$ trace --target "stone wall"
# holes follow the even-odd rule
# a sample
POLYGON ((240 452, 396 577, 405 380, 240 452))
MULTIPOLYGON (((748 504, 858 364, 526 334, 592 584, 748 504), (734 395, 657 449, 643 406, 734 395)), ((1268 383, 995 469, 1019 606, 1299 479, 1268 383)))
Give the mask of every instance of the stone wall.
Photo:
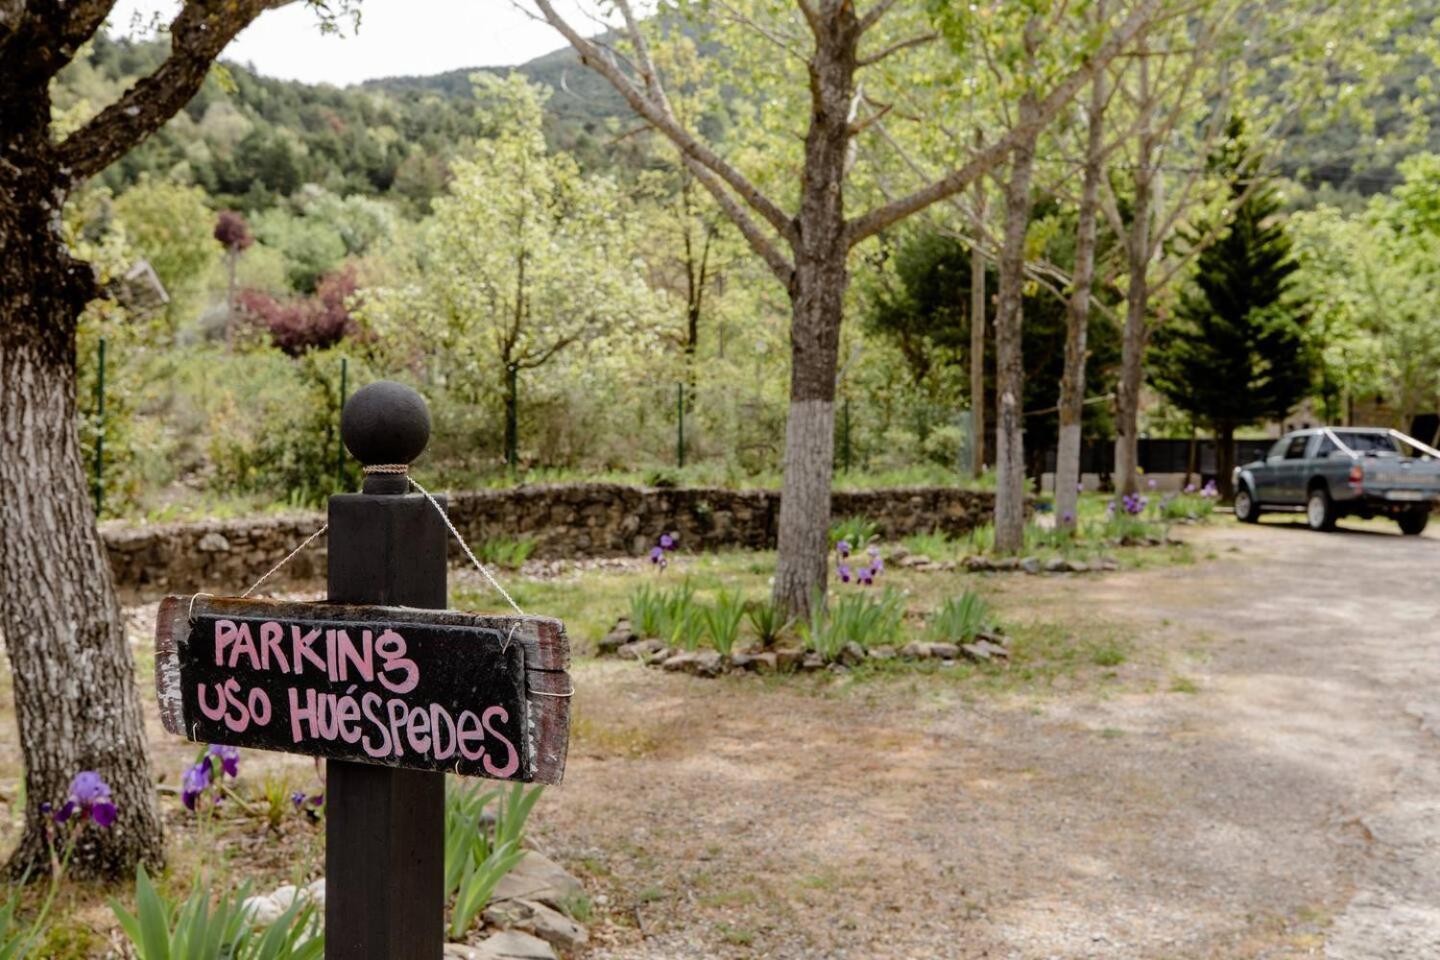
MULTIPOLYGON (((526 536, 536 540, 536 559, 638 555, 647 551, 662 532, 677 532, 684 551, 732 547, 763 549, 775 546, 780 498, 777 491, 691 488, 644 488, 612 484, 567 484, 456 493, 450 497, 450 514, 460 532, 475 546, 489 539, 526 536)), ((192 592, 239 593, 324 523, 322 513, 273 518, 136 525, 108 521, 100 526, 119 588, 129 593, 192 592)), ((893 538, 933 530, 958 535, 990 520, 994 502, 990 493, 939 487, 840 492, 833 494, 832 512, 836 519, 861 514, 877 524, 882 536, 893 538)), ((326 560, 324 536, 290 562, 273 583, 311 585, 323 579, 326 560)), ((453 548, 452 563, 462 556, 453 548)))

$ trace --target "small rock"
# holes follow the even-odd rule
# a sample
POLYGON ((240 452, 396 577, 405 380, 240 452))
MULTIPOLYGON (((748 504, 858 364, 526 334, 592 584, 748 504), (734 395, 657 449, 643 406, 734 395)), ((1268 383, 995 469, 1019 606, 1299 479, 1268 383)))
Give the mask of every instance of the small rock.
POLYGON ((899 651, 899 656, 904 659, 911 660, 925 659, 929 653, 929 646, 913 641, 904 645, 899 651))
POLYGON ((615 650, 616 655, 623 658, 644 659, 666 649, 666 645, 657 638, 648 638, 633 641, 622 645, 615 650))
POLYGON ((952 560, 949 560, 939 563, 939 570, 947 572, 958 570, 958 564, 952 560))
POLYGON ((903 567, 910 568, 921 567, 932 563, 931 558, 923 554, 911 554, 897 560, 898 564, 903 567))
POLYGON ((942 569, 941 564, 930 562, 917 565, 913 568, 919 572, 937 572, 942 569))
POLYGON ((454 960, 477 960, 480 956, 478 949, 465 944, 453 943, 446 943, 443 950, 443 957, 448 958, 454 958, 454 960))
POLYGON ((958 646, 953 643, 930 643, 928 646, 928 654, 930 658, 952 660, 958 656, 960 652, 958 646))
POLYGON ((1021 559, 1014 557, 1001 557, 995 558, 991 561, 991 569, 998 571, 1014 571, 1021 568, 1021 559))
POLYGON ((885 645, 869 648, 868 654, 869 658, 879 660, 890 660, 896 658, 896 651, 893 646, 885 645))
POLYGON ((214 531, 209 531, 201 538, 196 545, 197 550, 208 553, 228 552, 232 549, 229 542, 221 533, 214 531))
POLYGON ((1005 647, 987 640, 980 640, 973 645, 993 657, 998 658, 1008 659, 1010 655, 1009 650, 1005 647))
POLYGON ((1067 568, 1067 560, 1057 557, 1049 559, 1045 564, 1044 568, 1046 572, 1053 573, 1064 572, 1067 568))
POLYGON ((675 651, 660 663, 664 671, 680 672, 690 672, 698 657, 698 653, 683 651, 675 651))
POLYGON ((1077 573, 1082 573, 1087 572, 1091 569, 1089 564, 1083 561, 1071 559, 1066 561, 1065 567, 1068 572, 1077 573))
POLYGON ((1028 574, 1038 574, 1041 570, 1041 565, 1039 559, 1034 557, 1026 557, 1019 561, 1019 568, 1028 574))
POLYGON ((300 891, 293 885, 284 885, 273 891, 269 896, 283 911, 289 909, 294 903, 300 891))
POLYGON ((965 558, 964 563, 966 569, 975 572, 981 572, 993 570, 994 566, 990 559, 982 555, 969 555, 965 558))
POLYGON ((720 654, 713 650, 707 650, 696 653, 695 665, 691 672, 698 676, 711 677, 718 676, 722 671, 724 663, 720 654))
POLYGON ((789 671, 798 668, 806 657, 806 652, 799 648, 779 648, 774 651, 777 661, 777 666, 780 671, 789 671))
POLYGON ((531 933, 556 946, 569 949, 587 942, 589 934, 584 927, 558 911, 542 904, 530 901, 505 901, 486 907, 483 916, 486 923, 497 927, 522 930, 531 933))
POLYGON ((779 659, 776 652, 771 651, 754 655, 752 659, 753 663, 752 666, 757 672, 772 673, 776 672, 779 668, 779 659))
POLYGON ((743 653, 734 653, 730 658, 730 666, 737 670, 746 670, 754 668, 756 658, 753 654, 743 653))
POLYGON ((633 642, 638 639, 628 619, 620 619, 608 634, 600 640, 597 646, 598 655, 605 656, 613 654, 620 648, 633 642))
POLYGON ((969 659, 976 662, 988 662, 991 658, 991 654, 987 648, 978 643, 973 644, 965 644, 960 647, 961 652, 969 659))
POLYGON ((315 904, 317 908, 323 910, 326 902, 326 881, 323 877, 314 881, 305 888, 303 894, 306 899, 315 904))
POLYGON ((285 909, 268 896, 252 896, 243 901, 241 909, 254 925, 262 928, 270 926, 280 918, 285 909))
POLYGON ((558 960, 557 954, 549 944, 533 935, 518 931, 503 931, 492 936, 480 944, 473 954, 474 960, 558 960))
MULTIPOLYGON (((892 547, 884 547, 883 551, 889 558, 893 562, 903 562, 911 553, 902 545, 898 544, 892 547)), ((882 544, 876 543, 874 546, 881 548, 882 544)))
POLYGON ((817 654, 813 653, 805 656, 800 665, 801 672, 814 672, 822 669, 825 665, 823 659, 817 654))
POLYGON ((1096 564, 1099 570, 1108 571, 1115 571, 1119 569, 1119 564, 1116 559, 1107 557, 1099 560, 1096 564))
POLYGON ((839 658, 840 662, 847 666, 854 666, 863 662, 866 658, 866 651, 860 644, 854 641, 850 641, 845 644, 840 653, 839 658))
POLYGON ((580 881, 544 855, 532 850, 526 852, 520 863, 500 880, 494 890, 492 901, 513 900, 526 900, 539 902, 558 909, 562 903, 571 900, 583 893, 583 886, 580 881))

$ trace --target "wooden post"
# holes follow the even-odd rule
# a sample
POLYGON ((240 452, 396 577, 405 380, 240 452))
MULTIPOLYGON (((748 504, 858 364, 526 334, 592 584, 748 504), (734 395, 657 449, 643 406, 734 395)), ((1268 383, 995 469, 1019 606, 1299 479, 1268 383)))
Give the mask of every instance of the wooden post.
MULTIPOLYGON (((444 774, 333 760, 326 765, 326 960, 440 959, 443 947, 444 774)), ((446 529, 440 515, 422 495, 409 493, 405 475, 373 473, 365 477, 362 493, 330 497, 328 593, 331 602, 437 608, 447 606, 446 529)), ((341 431, 345 445, 363 465, 408 465, 424 450, 430 431, 429 413, 420 395, 399 384, 382 380, 358 390, 342 408, 341 431)))

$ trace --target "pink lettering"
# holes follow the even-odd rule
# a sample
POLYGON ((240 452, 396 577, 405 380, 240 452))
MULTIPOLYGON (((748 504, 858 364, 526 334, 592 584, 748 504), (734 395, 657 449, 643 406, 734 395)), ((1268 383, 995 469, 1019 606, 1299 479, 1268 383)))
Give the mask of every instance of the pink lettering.
POLYGON ((407 728, 408 741, 412 749, 417 753, 423 755, 430 750, 431 741, 429 734, 430 725, 428 713, 422 708, 417 708, 410 712, 407 728))
POLYGON ((340 641, 335 656, 338 668, 338 682, 349 681, 349 668, 353 665, 360 679, 366 682, 373 682, 374 678, 373 661, 373 636, 371 631, 367 629, 362 632, 361 649, 357 648, 351 637, 344 630, 336 632, 336 638, 340 641))
POLYGON ((271 655, 278 661, 280 672, 289 672, 289 664, 283 650, 283 625, 272 621, 265 621, 259 627, 261 650, 261 657, 263 668, 267 670, 271 669, 271 655))
POLYGON ((237 665, 239 660, 242 655, 249 657, 251 669, 260 670, 260 663, 254 639, 248 624, 240 623, 237 627, 237 632, 234 644, 230 652, 229 667, 233 670, 237 665))
POLYGON ((501 706, 492 706, 485 710, 482 717, 482 722, 487 733, 505 745, 508 758, 503 766, 493 764, 487 752, 482 762, 485 769, 491 776, 502 778, 510 777, 518 770, 519 762, 518 752, 510 741, 492 725, 492 719, 498 715, 500 722, 508 722, 508 712, 501 706))
POLYGON ((322 672, 329 672, 325 659, 313 650, 313 644, 319 637, 321 632, 320 627, 310 631, 303 631, 301 627, 292 625, 292 658, 294 674, 299 675, 303 672, 302 660, 306 661, 322 672))
POLYGON ((365 717, 374 727, 380 738, 377 742, 366 736, 362 742, 363 748, 370 757, 375 758, 386 757, 391 753, 392 743, 390 732, 380 711, 383 701, 379 695, 373 692, 366 692, 361 699, 361 705, 365 717))
POLYGON ((236 678, 230 677, 223 686, 223 690, 229 705, 234 707, 235 715, 232 717, 228 709, 225 718, 225 725, 234 732, 242 732, 249 727, 249 716, 244 703, 239 696, 240 684, 236 678))
POLYGON ((346 695, 337 699, 335 709, 336 727, 338 735, 344 742, 352 744, 360 740, 361 732, 354 724, 360 719, 361 712, 359 705, 353 696, 346 695))
POLYGON ((211 721, 218 721, 225 715, 226 703, 223 692, 217 685, 216 689, 217 703, 213 708, 206 703, 206 693, 207 683, 198 683, 197 694, 199 707, 203 715, 211 721))
POLYGON ((457 746, 462 758, 473 761, 479 760, 485 756, 485 751, 483 746, 484 734, 479 717, 471 711, 465 710, 459 715, 458 722, 457 746), (470 745, 472 740, 476 741, 478 746, 472 749, 470 745))
POLYGON ((375 649, 385 664, 382 674, 378 678, 380 683, 393 693, 404 694, 414 689, 419 680, 418 666, 411 660, 404 657, 407 649, 405 640, 401 635, 390 629, 385 629, 375 641, 375 649), (405 679, 395 682, 387 676, 390 671, 399 671, 404 673, 405 679))
POLYGON ((388 702, 388 712, 391 737, 394 747, 396 757, 403 757, 404 753, 401 736, 401 727, 405 724, 409 709, 403 700, 393 699, 388 702))
POLYGON ((432 703, 430 709, 430 719, 433 736, 433 757, 438 760, 444 760, 454 755, 456 751, 457 737, 456 726, 448 711, 439 705, 432 703), (442 746, 442 726, 449 737, 448 745, 442 746))
POLYGON ((298 743, 305 739, 307 735, 314 735, 317 711, 316 692, 313 688, 308 688, 304 691, 306 706, 302 708, 299 703, 299 691, 292 686, 288 691, 292 732, 292 741, 298 743), (310 727, 309 734, 302 728, 302 723, 308 723, 310 727))
POLYGON ((262 688, 252 688, 247 699, 248 712, 251 720, 258 726, 267 726, 272 713, 271 703, 267 693, 262 688))
POLYGON ((223 665, 225 648, 234 641, 237 629, 234 621, 226 619, 216 620, 214 637, 215 651, 215 666, 223 665))

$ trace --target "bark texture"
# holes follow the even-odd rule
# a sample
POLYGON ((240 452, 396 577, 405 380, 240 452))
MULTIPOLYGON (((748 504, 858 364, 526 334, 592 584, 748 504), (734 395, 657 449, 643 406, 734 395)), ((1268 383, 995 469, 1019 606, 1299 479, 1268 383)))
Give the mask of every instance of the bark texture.
POLYGON ((828 568, 828 535, 834 440, 834 405, 840 328, 848 279, 848 247, 844 209, 844 173, 850 138, 850 116, 861 27, 852 5, 844 4, 814 25, 818 39, 811 63, 812 118, 806 140, 794 278, 792 283, 791 382, 778 539, 778 556, 773 601, 796 616, 803 616, 825 590, 828 568))
MULTIPOLYGON (((1106 102, 1105 75, 1101 70, 1092 82, 1087 124, 1087 145, 1078 218, 1073 288, 1067 307, 1067 325, 1064 364, 1059 397, 1059 429, 1055 483, 1055 505, 1057 526, 1074 531, 1077 522, 1078 491, 1086 373, 1088 322, 1091 305, 1104 148, 1103 117, 1106 102)), ((1097 17, 1104 19, 1104 6, 1102 2, 1097 8, 1097 17)))
MULTIPOLYGON (((1030 190, 1033 173, 1036 139, 1034 135, 1018 143, 1011 157, 1010 175, 1005 187, 1006 220, 999 266, 999 283, 996 322, 996 390, 997 402, 995 550, 1002 553, 1019 552, 1024 546, 1024 504, 1025 464, 1023 440, 1023 415, 1022 292, 1026 234, 1030 218, 1030 190)), ((1032 94, 1023 94, 1019 112, 1021 126, 1035 111, 1036 105, 1032 94)))
POLYGON ((977 180, 975 187, 976 231, 977 241, 972 244, 970 254, 970 344, 969 351, 970 399, 972 420, 973 474, 977 479, 983 474, 986 454, 985 373, 985 349, 987 337, 986 284, 985 262, 978 239, 986 208, 986 194, 983 181, 977 180))
MULTIPOLYGON (((120 817, 110 830, 86 829, 71 868, 79 875, 124 876, 142 859, 158 867, 162 848, 162 830, 151 779, 133 663, 111 581, 110 567, 98 538, 75 427, 75 338, 77 317, 94 290, 90 267, 69 258, 54 238, 53 203, 0 203, 0 491, 0 622, 11 666, 18 731, 26 772, 25 830, 10 860, 11 875, 44 875, 50 862, 41 803, 63 804, 75 773, 94 769, 111 785, 120 817)), ((0 173, 0 191, 7 197, 59 198, 64 193, 32 169, 30 182, 0 173)))
POLYGON ((1143 360, 1148 338, 1149 267, 1154 253, 1151 231, 1152 209, 1155 171, 1156 135, 1152 128, 1154 99, 1150 84, 1147 50, 1142 40, 1139 55, 1137 103, 1139 111, 1137 130, 1138 143, 1134 201, 1129 234, 1125 242, 1129 279, 1126 297, 1126 317, 1123 331, 1121 372, 1117 386, 1117 434, 1115 452, 1115 482, 1119 493, 1128 494, 1138 491, 1138 417, 1140 393, 1143 381, 1143 360))
POLYGON ((191 0, 170 23, 172 52, 164 63, 62 142, 51 139, 49 83, 104 22, 113 1, 41 2, 0 6, 0 491, 0 622, 12 670, 18 730, 24 757, 27 796, 24 832, 8 864, 12 875, 48 873, 47 819, 40 804, 63 804, 75 773, 93 769, 110 784, 119 819, 110 829, 86 828, 70 866, 75 875, 126 878, 140 860, 158 866, 163 856, 163 834, 150 772, 133 664, 89 497, 76 432, 76 329, 85 304, 98 294, 90 266, 71 257, 61 234, 61 212, 69 192, 153 132, 195 94, 215 57, 236 33, 268 5, 264 0, 191 0))

